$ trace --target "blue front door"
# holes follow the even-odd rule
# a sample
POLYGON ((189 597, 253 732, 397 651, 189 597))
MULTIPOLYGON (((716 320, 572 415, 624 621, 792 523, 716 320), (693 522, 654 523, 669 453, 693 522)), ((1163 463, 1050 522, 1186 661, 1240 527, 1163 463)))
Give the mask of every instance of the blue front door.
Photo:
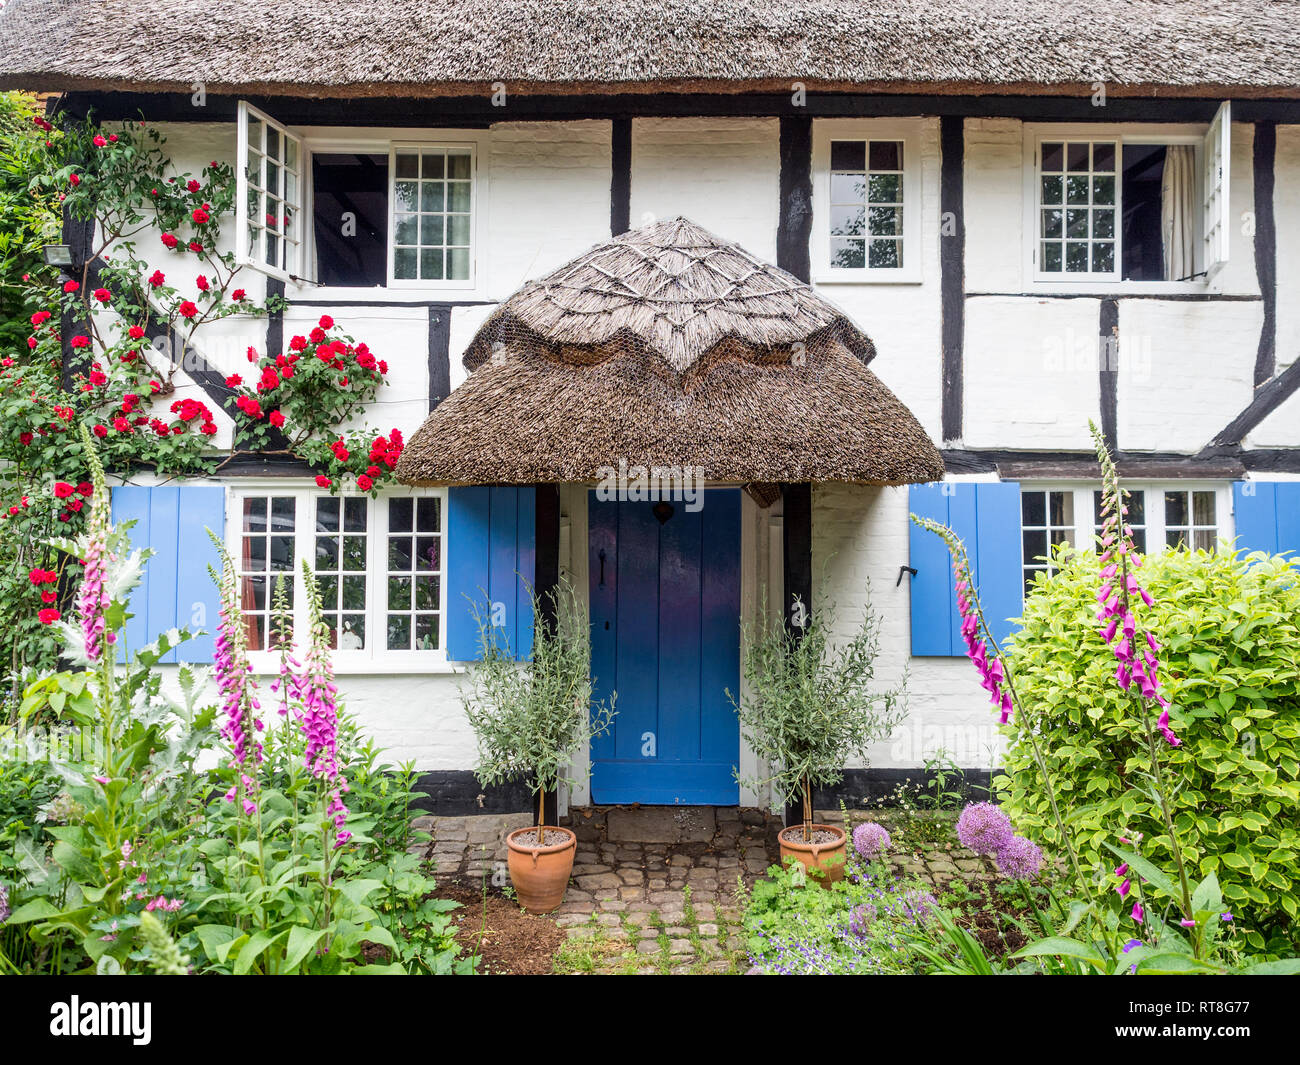
POLYGON ((692 513, 682 501, 672 502, 672 515, 656 514, 653 502, 600 501, 590 492, 589 508, 592 665, 595 698, 607 700, 617 691, 616 714, 610 732, 592 740, 592 798, 594 803, 692 804, 735 805, 740 798, 733 772, 739 760, 739 725, 726 691, 739 692, 740 492, 734 489, 710 489, 702 493, 703 506, 692 513))

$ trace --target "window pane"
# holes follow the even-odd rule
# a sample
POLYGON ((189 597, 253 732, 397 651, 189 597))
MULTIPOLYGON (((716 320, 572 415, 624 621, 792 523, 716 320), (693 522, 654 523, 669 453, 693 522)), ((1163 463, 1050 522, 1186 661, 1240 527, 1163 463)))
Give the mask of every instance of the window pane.
POLYGON ((1030 563, 1047 555, 1047 533, 1042 530, 1026 530, 1023 534, 1023 540, 1024 562, 1030 563))
POLYGON ((390 576, 388 583, 388 610, 393 611, 409 611, 412 606, 412 577, 390 576))
POLYGON ((1073 526, 1074 522, 1073 503, 1073 492, 1050 492, 1051 514, 1051 525, 1056 526, 1073 526))
POLYGON ((365 616, 357 613, 343 616, 341 631, 338 636, 337 646, 339 650, 356 650, 363 649, 365 644, 365 616))
POLYGON ((421 176, 426 179, 441 179, 446 176, 445 172, 444 157, 441 153, 424 153, 421 159, 421 176))
POLYGON ((443 245, 445 236, 444 215, 421 215, 420 220, 420 243, 424 245, 443 245))
POLYGON ((1097 238, 1112 238, 1115 232, 1114 227, 1114 210, 1094 210, 1092 214, 1092 237, 1097 238))
POLYGON ((409 650, 411 646, 411 620, 409 616, 397 615, 389 615, 387 621, 387 645, 389 649, 398 650, 409 650))
POLYGON ((903 167, 902 159, 903 153, 903 147, 902 142, 892 141, 870 141, 869 164, 870 170, 888 170, 901 171, 903 167))
POLYGON ((420 210, 427 212, 439 212, 444 210, 446 205, 445 186, 440 182, 426 182, 422 183, 420 195, 420 210))
POLYGON ((418 251, 413 248, 397 248, 394 252, 394 276, 399 279, 416 279, 417 275, 418 251))
POLYGON ((440 570, 440 543, 438 537, 419 537, 417 541, 416 563, 419 570, 440 570))
POLYGON ((866 167, 866 144, 862 141, 831 141, 831 170, 840 170, 863 171, 866 167))
MULTIPOLYGON (((441 530, 441 499, 437 497, 426 497, 418 500, 416 515, 418 530, 422 532, 435 532, 441 530)), ((408 505, 411 500, 404 500, 408 505)))
POLYGON ((873 174, 868 177, 868 200, 873 203, 897 203, 902 201, 902 179, 900 174, 873 174))
POLYGON ((836 204, 854 204, 864 200, 866 195, 866 179, 863 175, 843 174, 833 174, 831 178, 831 203, 836 204))
POLYGON ((342 560, 343 570, 365 570, 365 538, 358 536, 345 536, 343 542, 342 560))
POLYGON ((1193 495, 1193 524, 1200 526, 1214 526, 1216 521, 1215 510, 1215 493, 1208 491, 1195 491, 1193 495))
POLYGON ((312 156, 313 224, 316 255, 316 279, 323 284, 350 287, 374 287, 386 284, 389 219, 389 160, 386 154, 317 153, 312 156))
POLYGON ((317 531, 339 531, 340 501, 337 497, 328 497, 326 498, 318 498, 316 506, 317 514, 317 531))
POLYGON ((1165 521, 1167 526, 1186 526, 1188 522, 1187 497, 1187 492, 1166 492, 1164 497, 1165 503, 1165 521))
POLYGON ((1064 145, 1058 142, 1043 143, 1041 151, 1042 167, 1043 172, 1061 172, 1064 168, 1064 145))
POLYGON ((471 204, 471 187, 469 182, 450 182, 447 187, 447 210, 455 212, 469 212, 471 204))
POLYGON ((408 531, 412 529, 413 512, 414 508, 414 500, 409 497, 390 499, 388 503, 388 511, 389 529, 393 531, 408 531))
POLYGON ((365 610, 366 578, 363 574, 359 576, 343 576, 341 594, 342 606, 345 610, 365 610))
POLYGON ((1092 180, 1093 203, 1103 205, 1113 205, 1115 201, 1115 178, 1111 176, 1095 176, 1092 180))
POLYGON ((336 570, 339 565, 339 545, 336 537, 318 537, 316 542, 315 567, 318 571, 325 570, 336 570))
POLYGON ((1065 179, 1066 195, 1066 202, 1072 204, 1087 205, 1089 201, 1089 182, 1087 177, 1070 175, 1065 179))
POLYGON ((264 532, 266 528, 266 519, 268 507, 267 499, 263 497, 246 498, 243 503, 243 511, 244 519, 243 528, 247 531, 257 531, 264 532))
POLYGON ((418 177, 418 170, 419 164, 417 155, 413 153, 399 152, 396 158, 396 177, 400 179, 413 179, 418 177))
POLYGON ((1115 160, 1116 152, 1114 143, 1095 143, 1093 147, 1093 170, 1100 172, 1113 172, 1115 168, 1115 160))
POLYGON ((418 208, 419 203, 418 184, 414 182, 402 181, 398 180, 395 186, 395 210, 402 212, 415 212, 418 208))
POLYGON ((443 262, 443 251, 439 249, 435 250, 425 249, 420 252, 420 278, 439 280, 444 276, 443 262))
POLYGON ((870 242, 869 255, 869 267, 874 268, 900 268, 902 264, 901 259, 901 241, 894 239, 881 240, 875 239, 870 242))
POLYGON ((395 217, 394 240, 395 244, 412 246, 418 244, 418 215, 408 214, 400 214, 395 217))
POLYGON ((1066 222, 1066 236, 1084 239, 1088 236, 1088 225, 1089 213, 1086 208, 1068 210, 1065 212, 1066 222))
POLYGON ((454 248, 447 251, 446 270, 448 279, 455 280, 468 280, 470 272, 469 250, 465 248, 454 248))
POLYGON ((466 180, 471 179, 471 159, 468 152, 449 152, 447 156, 447 178, 466 180))
POLYGON ((1044 176, 1041 180, 1041 200, 1044 205, 1057 205, 1063 203, 1063 179, 1059 177, 1044 176))
POLYGON ((864 233, 866 214, 865 207, 861 205, 851 206, 832 206, 830 211, 832 235, 848 235, 859 236, 864 233))
POLYGON ((1040 526, 1045 524, 1046 516, 1046 505, 1044 493, 1040 492, 1027 491, 1022 493, 1022 524, 1026 526, 1040 526))
POLYGON ((1053 272, 1061 271, 1063 263, 1062 245, 1058 243, 1043 243, 1042 248, 1042 265, 1044 271, 1053 272))
POLYGON ((420 610, 436 610, 440 604, 440 584, 438 576, 423 577, 418 580, 415 587, 415 607, 420 610))
POLYGON ((831 241, 831 265, 838 268, 863 268, 866 262, 865 245, 863 241, 859 240, 838 238, 831 241))
POLYGON ((417 615, 416 622, 415 642, 418 649, 438 649, 438 619, 436 615, 417 615))
POLYGON ((1093 243, 1092 250, 1092 271, 1098 273, 1108 273, 1114 270, 1114 245, 1110 242, 1093 243))
POLYGON ((901 237, 903 233, 903 212, 901 207, 876 207, 872 206, 870 210, 870 233, 874 236, 894 236, 901 237))
POLYGON ((1071 272, 1088 272, 1088 243, 1084 242, 1067 242, 1066 247, 1066 271, 1071 272))
POLYGON ((1135 491, 1130 493, 1127 502, 1129 512, 1127 516, 1130 526, 1146 525, 1145 510, 1145 491, 1135 491))
POLYGON ((389 537, 389 552, 388 565, 390 570, 404 570, 409 571, 412 567, 412 540, 408 537, 389 537))
POLYGON ((351 532, 364 532, 367 527, 367 499, 358 497, 349 497, 344 502, 344 531, 351 532))
POLYGON ((1042 211, 1042 236, 1049 238, 1060 238, 1064 235, 1063 228, 1063 212, 1059 209, 1048 209, 1042 211))
POLYGON ((1067 147, 1067 169, 1071 172, 1087 172, 1089 168, 1089 143, 1070 143, 1067 147))

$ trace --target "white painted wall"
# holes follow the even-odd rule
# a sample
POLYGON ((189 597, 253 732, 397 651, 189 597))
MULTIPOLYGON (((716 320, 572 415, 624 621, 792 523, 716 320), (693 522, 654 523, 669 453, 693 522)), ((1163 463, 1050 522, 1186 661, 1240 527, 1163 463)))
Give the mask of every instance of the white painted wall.
POLYGON ((631 223, 632 227, 681 215, 769 261, 775 258, 779 192, 779 125, 776 119, 682 119, 637 119, 632 122, 631 223))
MULTIPOLYGON (((966 287, 975 295, 966 302, 965 431, 960 447, 1036 450, 1088 448, 1087 419, 1098 417, 1097 298, 1065 299, 1023 293, 1023 131, 1015 119, 968 119, 965 124, 966 287)), ((966 766, 988 766, 999 743, 993 715, 965 659, 910 659, 909 586, 894 582, 908 555, 907 489, 817 486, 813 499, 814 573, 828 572, 846 634, 859 617, 866 580, 885 623, 879 679, 886 685, 909 673, 910 722, 870 754, 873 765, 917 767, 942 747, 966 766)), ((610 123, 504 123, 477 134, 487 193, 482 304, 451 312, 452 386, 465 380, 459 357, 498 299, 609 235, 610 123)), ((1125 448, 1195 451, 1248 403, 1262 308, 1258 301, 1172 302, 1126 296, 1120 301, 1121 357, 1119 429, 1125 448)), ((778 124, 773 120, 660 119, 633 122, 632 223, 682 214, 768 259, 775 257, 778 199, 778 124)), ((922 281, 910 285, 819 284, 821 294, 844 309, 876 342, 874 369, 937 440, 940 429, 939 141, 937 119, 919 119, 922 281)), ((343 675, 338 683, 347 704, 377 740, 422 769, 466 769, 475 763, 474 742, 459 704, 459 677, 451 672, 409 676, 343 675)), ((427 312, 424 307, 369 308, 326 293, 329 307, 294 307, 285 318, 285 337, 308 330, 324 310, 389 363, 391 383, 368 419, 379 429, 415 430, 427 406, 427 312)), ((1300 174, 1300 127, 1278 127, 1276 207, 1279 239, 1278 363, 1283 369, 1300 349, 1300 174)), ((779 578, 780 506, 769 511, 746 508, 745 614, 753 617, 761 587, 779 578)), ((213 158, 234 159, 233 127, 208 124, 165 128, 177 165, 197 172, 213 158)), ((244 348, 265 343, 264 321, 232 320, 205 334, 204 352, 228 372, 245 372, 244 348)), ((566 566, 580 591, 586 587, 585 493, 581 486, 566 486, 561 500, 572 543, 566 566)), ((1250 447, 1300 447, 1300 396, 1293 397, 1246 438, 1250 447)), ((1253 209, 1250 125, 1233 128, 1231 216, 1253 209)), ((1234 230, 1231 263, 1220 279, 1226 293, 1257 295, 1251 239, 1234 230)), ((158 247, 146 250, 172 280, 192 285, 194 262, 158 247)), ((264 292, 260 274, 246 270, 242 282, 255 300, 264 292)))

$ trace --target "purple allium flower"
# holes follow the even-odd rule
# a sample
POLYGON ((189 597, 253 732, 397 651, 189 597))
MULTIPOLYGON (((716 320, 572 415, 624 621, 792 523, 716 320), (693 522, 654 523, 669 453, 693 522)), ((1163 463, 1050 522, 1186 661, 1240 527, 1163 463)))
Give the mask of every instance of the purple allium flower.
POLYGON ((996 863, 999 870, 1008 878, 1031 880, 1037 876, 1042 866, 1043 858, 1040 848, 1030 840, 1019 836, 1014 836, 996 853, 996 863))
POLYGON ((867 861, 872 861, 882 856, 891 846, 891 838, 887 830, 880 824, 873 822, 866 822, 855 827, 852 835, 853 845, 857 854, 867 861))
POLYGON ((876 906, 870 903, 866 903, 852 907, 849 924, 851 932, 859 937, 864 937, 871 923, 877 919, 878 913, 876 906))
POLYGON ((908 889, 901 897, 903 912, 906 916, 919 923, 925 921, 937 907, 938 903, 934 895, 929 892, 916 889, 908 889))
POLYGON ((3 924, 9 917, 11 912, 7 888, 4 884, 0 884, 0 924, 3 924))
POLYGON ((968 805, 959 816, 956 827, 958 838, 963 845, 978 854, 992 856, 1000 852, 1013 837, 1014 831, 1008 815, 998 806, 988 801, 968 805))

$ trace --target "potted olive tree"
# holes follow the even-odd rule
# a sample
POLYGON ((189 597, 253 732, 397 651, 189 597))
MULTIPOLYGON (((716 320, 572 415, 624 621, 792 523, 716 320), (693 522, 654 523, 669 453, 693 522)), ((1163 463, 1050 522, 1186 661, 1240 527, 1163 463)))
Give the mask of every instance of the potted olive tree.
POLYGON ((531 913, 551 913, 562 903, 576 852, 576 835, 566 828, 545 825, 546 798, 560 786, 590 768, 575 765, 573 754, 586 736, 605 732, 613 715, 613 706, 591 702, 590 636, 570 585, 563 581, 545 597, 552 610, 543 610, 543 600, 530 587, 529 594, 536 623, 531 657, 518 662, 489 620, 489 614, 472 605, 479 630, 481 658, 472 668, 468 686, 462 690, 462 702, 478 742, 479 762, 475 775, 485 786, 523 777, 536 798, 537 820, 534 827, 516 830, 507 837, 509 872, 521 905, 531 913))
POLYGON ((793 857, 810 870, 819 870, 825 885, 842 878, 846 853, 845 829, 813 822, 813 788, 839 784, 849 757, 864 757, 870 744, 889 735, 905 716, 904 684, 884 690, 873 683, 879 646, 880 620, 866 601, 861 624, 845 639, 835 639, 835 607, 829 603, 808 613, 796 599, 793 615, 807 618, 805 627, 788 632, 781 618, 763 610, 764 622, 746 626, 745 678, 749 692, 741 702, 733 700, 745 738, 758 757, 771 768, 771 775, 751 783, 770 783, 787 805, 802 801, 803 823, 785 828, 779 835, 782 864, 793 857))

